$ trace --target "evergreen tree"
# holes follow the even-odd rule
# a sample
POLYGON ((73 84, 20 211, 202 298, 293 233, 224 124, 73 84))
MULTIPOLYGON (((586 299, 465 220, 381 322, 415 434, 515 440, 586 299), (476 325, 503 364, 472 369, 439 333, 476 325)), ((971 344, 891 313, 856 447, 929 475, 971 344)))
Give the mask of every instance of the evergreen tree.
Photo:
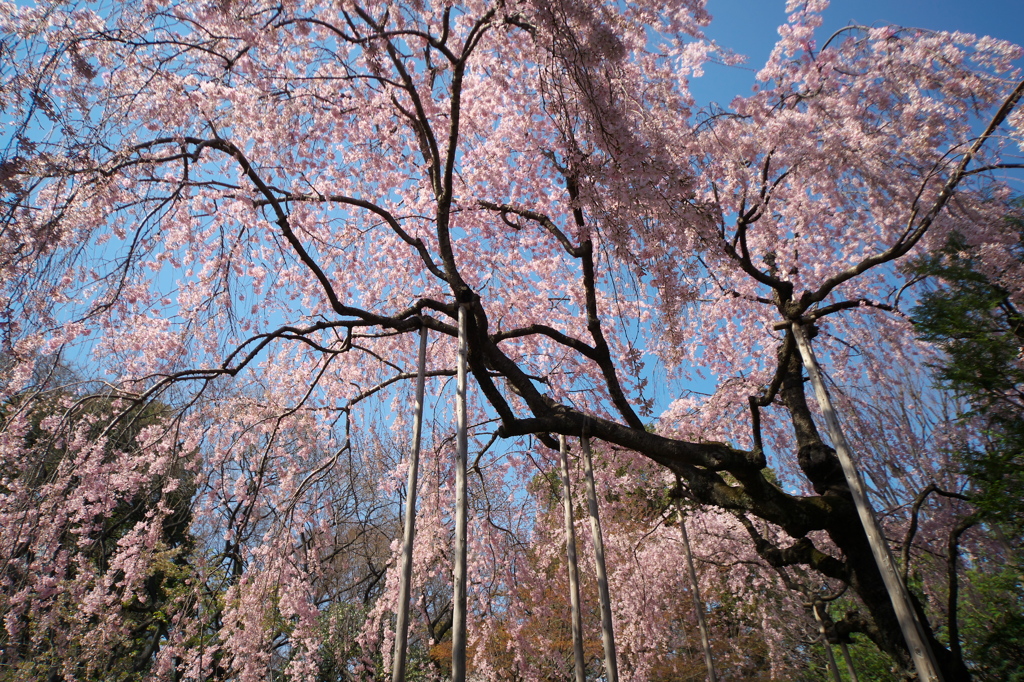
MULTIPOLYGON (((1019 559, 1024 528, 1024 316, 1009 292, 979 268, 979 261, 961 235, 954 235, 940 252, 916 265, 917 274, 937 278, 942 284, 927 293, 913 313, 921 338, 938 344, 945 353, 944 361, 935 368, 937 383, 965 400, 969 408, 962 418, 975 426, 976 438, 958 445, 957 455, 972 484, 971 499, 978 510, 978 519, 988 526, 1005 547, 1008 562, 1003 565, 980 565, 970 570, 965 581, 973 594, 959 604, 967 659, 972 661, 979 679, 1002 680, 1024 680, 1024 666, 1018 653, 1024 648, 1024 573, 1019 559)), ((1024 197, 1016 202, 1017 212, 1005 218, 1007 227, 1018 239, 1017 258, 1024 258, 1024 197)))
MULTIPOLYGON (((973 442, 961 444, 959 454, 965 470, 971 478, 974 489, 972 501, 1019 549, 1024 522, 1024 366, 1021 355, 1024 350, 1024 315, 1006 290, 978 268, 979 262, 962 235, 954 234, 940 253, 915 264, 917 274, 935 277, 943 283, 926 294, 912 313, 921 338, 940 345, 946 358, 936 369, 937 382, 966 401, 970 408, 963 417, 978 424, 977 437, 973 442)), ((1018 212, 1006 217, 1007 226, 1018 238, 1017 258, 1024 259, 1024 215, 1018 212)), ((1024 198, 1016 202, 1017 210, 1024 212, 1024 198)))

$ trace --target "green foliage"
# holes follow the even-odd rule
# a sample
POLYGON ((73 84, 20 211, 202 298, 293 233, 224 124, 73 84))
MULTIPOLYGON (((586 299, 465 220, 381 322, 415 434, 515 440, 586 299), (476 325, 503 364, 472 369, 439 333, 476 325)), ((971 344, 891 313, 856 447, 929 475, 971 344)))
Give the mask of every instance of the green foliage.
POLYGON ((1024 340, 1024 321, 1011 303, 1005 290, 991 283, 985 275, 977 271, 962 237, 955 234, 941 253, 918 265, 918 272, 941 278, 946 285, 927 293, 914 311, 915 323, 922 338, 939 344, 948 355, 949 361, 938 368, 937 375, 943 385, 976 401, 979 408, 988 409, 996 407, 1004 393, 1013 392, 1024 380, 1024 372, 1015 363, 1020 342, 1024 340))
POLYGON ((967 660, 971 661, 976 679, 982 682, 1024 682, 1024 573, 1020 566, 1010 566, 994 571, 973 570, 967 574, 965 581, 972 588, 972 598, 962 601, 960 610, 967 660))
MULTIPOLYGON (((899 682, 902 678, 892 658, 883 652, 865 636, 855 636, 847 647, 859 680, 870 680, 874 682, 899 682)), ((834 648, 841 674, 844 680, 850 679, 837 647, 834 648)))
MULTIPOLYGON (((1003 544, 1007 565, 974 564, 961 580, 962 593, 959 608, 964 657, 979 680, 1024 680, 1024 604, 1020 555, 1024 533, 1024 366, 1019 359, 1024 348, 1024 318, 1005 290, 985 275, 963 236, 954 235, 940 252, 915 264, 915 272, 940 283, 925 295, 913 312, 920 338, 937 344, 945 353, 944 361, 934 369, 937 383, 966 402, 970 408, 962 418, 972 429, 968 441, 957 444, 955 454, 971 484, 970 495, 983 523, 1003 544)), ((1006 219, 1006 228, 1017 237, 1017 258, 1024 261, 1024 198, 1016 202, 1016 212, 1006 219)))
MULTIPOLYGON (((884 651, 863 632, 853 632, 848 635, 847 649, 855 672, 859 680, 874 682, 904 682, 906 678, 900 664, 889 654, 884 651)), ((806 667, 793 682, 818 682, 833 679, 827 663, 827 659, 823 645, 815 627, 813 640, 807 646, 806 667)), ((838 620, 841 614, 849 614, 863 608, 862 604, 853 594, 848 593, 831 603, 826 607, 833 619, 838 620)), ((831 644, 832 653, 843 681, 851 680, 841 648, 838 644, 831 644)), ((919 580, 912 576, 908 587, 919 590, 921 585, 919 580)), ((813 618, 808 611, 808 619, 813 618)))
MULTIPOLYGON (((964 417, 977 427, 973 441, 960 445, 957 454, 964 471, 972 480, 972 501, 986 516, 988 522, 998 524, 1018 548, 1024 531, 1024 368, 1018 359, 1024 344, 1024 317, 1011 301, 1007 291, 989 280, 979 269, 964 238, 955 234, 940 252, 915 264, 916 274, 936 278, 942 284, 927 293, 913 312, 920 337, 940 346, 945 353, 945 361, 935 368, 938 383, 967 401, 971 409, 964 417)), ((1016 214, 1007 219, 1007 228, 1019 236, 1018 257, 1024 261, 1024 218, 1016 214)), ((1024 212, 1024 200, 1016 204, 1024 212)))

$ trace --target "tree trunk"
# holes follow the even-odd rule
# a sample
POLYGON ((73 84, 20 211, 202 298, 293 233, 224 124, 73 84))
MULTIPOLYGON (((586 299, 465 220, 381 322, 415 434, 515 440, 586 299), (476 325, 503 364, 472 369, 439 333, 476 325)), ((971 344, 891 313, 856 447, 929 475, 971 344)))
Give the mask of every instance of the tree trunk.
POLYGON ((868 500, 865 486, 853 459, 835 414, 820 373, 808 339, 801 325, 795 323, 792 328, 799 349, 812 383, 832 440, 869 543, 874 558, 891 601, 919 677, 924 682, 942 682, 942 677, 924 629, 910 601, 910 597, 897 572, 894 559, 868 500))

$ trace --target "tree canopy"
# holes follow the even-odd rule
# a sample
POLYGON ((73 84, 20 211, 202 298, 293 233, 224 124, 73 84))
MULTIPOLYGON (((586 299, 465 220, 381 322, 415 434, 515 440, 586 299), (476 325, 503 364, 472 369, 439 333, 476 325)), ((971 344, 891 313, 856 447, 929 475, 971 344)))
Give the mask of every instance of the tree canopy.
MULTIPOLYGON (((719 655, 734 677, 793 679, 818 656, 806 642, 818 628, 805 605, 824 598, 848 610, 827 623, 832 642, 870 644, 904 673, 911 660, 836 455, 808 390, 791 325, 807 327, 946 682, 986 674, 961 643, 978 617, 959 625, 960 604, 978 596, 962 578, 1020 558, 981 517, 961 454, 993 432, 927 374, 945 353, 959 363, 949 331, 913 325, 914 306, 985 332, 991 320, 1016 330, 1024 291, 1018 229, 1007 223, 1024 135, 1019 47, 989 38, 902 28, 849 26, 831 36, 815 35, 828 2, 789 0, 789 18, 753 92, 712 108, 693 100, 687 84, 710 61, 736 58, 702 34, 710 19, 702 0, 391 2, 103 1, 0 6, 4 138, 0 256, 3 419, 0 441, 0 578, 3 582, 2 676, 45 668, 52 679, 113 679, 112 666, 90 651, 130 635, 140 585, 176 560, 182 584, 161 600, 162 623, 128 674, 150 679, 375 679, 389 668, 397 593, 396 551, 418 330, 428 329, 428 411, 414 571, 416 677, 441 677, 450 636, 455 364, 458 308, 465 305, 471 386, 470 652, 473 674, 496 681, 566 675, 562 542, 551 494, 558 435, 594 439, 623 672, 632 680, 679 679, 696 660, 675 520, 689 513, 719 655), (939 306, 914 283, 929 256, 941 263, 927 275, 974 272, 999 299, 939 306), (32 660, 40 617, 59 612, 69 646, 63 659, 32 660), (188 552, 168 545, 169 496, 189 485, 188 552), (43 370, 64 361, 84 366, 104 390, 54 389, 43 370), (105 570, 86 575, 98 528, 124 518, 105 570), (113 430, 145 413, 155 421, 118 443, 113 430), (101 394, 105 414, 84 419, 75 404, 101 394), (53 473, 35 478, 43 438, 53 473)), ((1020 392, 1021 337, 1001 335, 998 349, 998 390, 1020 392)), ((986 396, 972 408, 994 417, 986 396)))

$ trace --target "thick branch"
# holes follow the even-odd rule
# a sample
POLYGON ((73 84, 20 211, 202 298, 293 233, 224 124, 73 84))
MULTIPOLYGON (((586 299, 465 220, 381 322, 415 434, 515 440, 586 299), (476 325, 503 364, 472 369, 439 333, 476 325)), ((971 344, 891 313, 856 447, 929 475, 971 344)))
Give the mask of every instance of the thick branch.
POLYGON ((822 552, 816 548, 811 540, 805 537, 798 540, 789 547, 781 548, 771 543, 760 534, 750 520, 740 513, 737 518, 744 527, 753 540, 757 553, 770 565, 776 568, 794 565, 807 565, 828 577, 846 583, 849 578, 847 568, 844 562, 822 552))

